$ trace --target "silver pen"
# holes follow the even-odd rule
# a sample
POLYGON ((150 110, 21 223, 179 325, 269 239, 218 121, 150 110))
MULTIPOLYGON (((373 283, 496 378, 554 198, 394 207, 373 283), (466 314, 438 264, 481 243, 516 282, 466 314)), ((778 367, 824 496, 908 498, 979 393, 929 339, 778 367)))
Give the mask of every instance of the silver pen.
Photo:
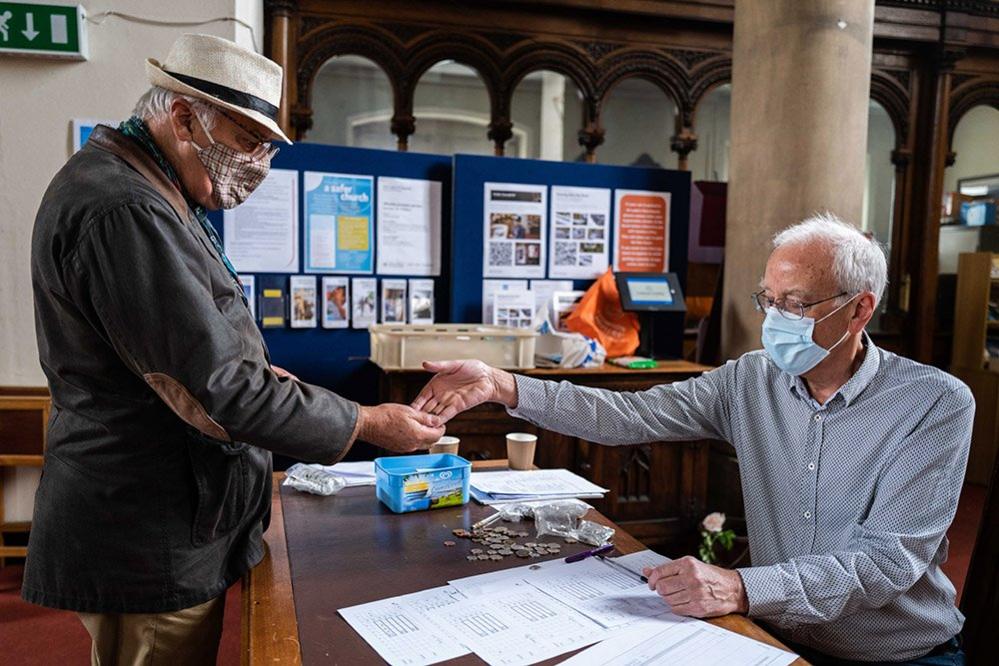
POLYGON ((610 565, 615 568, 630 575, 638 578, 642 583, 648 583, 648 578, 641 574, 632 570, 617 562, 613 558, 609 558, 602 554, 595 556, 605 563, 610 565))

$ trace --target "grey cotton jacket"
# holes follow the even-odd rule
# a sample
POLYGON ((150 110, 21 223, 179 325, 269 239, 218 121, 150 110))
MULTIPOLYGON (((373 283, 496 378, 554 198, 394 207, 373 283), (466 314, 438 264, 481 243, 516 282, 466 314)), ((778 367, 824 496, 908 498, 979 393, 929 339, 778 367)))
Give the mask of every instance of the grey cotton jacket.
POLYGON ((234 283, 178 190, 139 143, 108 127, 98 127, 85 145, 54 178, 44 196, 34 226, 31 264, 39 354, 53 400, 42 479, 37 492, 22 594, 28 602, 82 612, 156 613, 188 608, 218 596, 261 559, 271 497, 271 450, 308 461, 329 463, 341 457, 355 439, 358 405, 318 387, 274 375, 263 340, 234 283))

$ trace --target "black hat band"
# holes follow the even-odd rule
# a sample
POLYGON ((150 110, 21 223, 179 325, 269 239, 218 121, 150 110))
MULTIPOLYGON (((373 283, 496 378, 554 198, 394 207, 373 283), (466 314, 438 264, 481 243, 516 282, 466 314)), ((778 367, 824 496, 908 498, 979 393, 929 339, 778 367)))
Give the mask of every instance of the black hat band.
POLYGON ((234 105, 250 110, 256 111, 275 121, 279 111, 278 107, 259 97, 209 81, 185 75, 162 70, 166 73, 180 81, 202 92, 234 105))

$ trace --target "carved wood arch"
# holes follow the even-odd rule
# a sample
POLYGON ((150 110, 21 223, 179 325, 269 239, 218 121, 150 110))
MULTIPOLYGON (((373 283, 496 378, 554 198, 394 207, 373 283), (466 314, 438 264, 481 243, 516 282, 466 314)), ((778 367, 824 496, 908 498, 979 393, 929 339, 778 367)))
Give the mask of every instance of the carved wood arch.
POLYGON ((682 122, 681 118, 684 109, 689 108, 689 97, 690 79, 686 69, 681 62, 667 55, 663 52, 644 50, 629 50, 610 55, 596 82, 595 91, 598 112, 602 108, 612 91, 620 82, 632 78, 640 78, 655 84, 675 105, 678 112, 678 123, 682 122))
POLYGON ((953 139, 956 128, 961 119, 973 108, 980 106, 990 106, 999 111, 999 79, 985 76, 978 76, 960 82, 951 93, 948 121, 947 145, 949 153, 948 166, 952 164, 956 155, 953 151, 953 139))
POLYGON ((698 108, 708 94, 722 85, 731 83, 732 73, 732 64, 731 57, 723 54, 706 61, 695 69, 691 75, 690 102, 690 109, 686 124, 691 127, 696 127, 696 115, 698 108))
POLYGON ((870 97, 884 108, 890 119, 895 131, 895 149, 900 150, 907 146, 909 137, 911 94, 909 89, 902 84, 908 83, 908 76, 901 80, 887 70, 872 69, 870 97))

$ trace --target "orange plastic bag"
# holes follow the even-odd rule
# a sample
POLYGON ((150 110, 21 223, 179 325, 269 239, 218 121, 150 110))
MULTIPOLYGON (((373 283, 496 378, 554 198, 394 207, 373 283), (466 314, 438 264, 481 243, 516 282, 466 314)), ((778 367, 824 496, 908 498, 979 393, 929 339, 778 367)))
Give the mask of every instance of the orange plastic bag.
POLYGON ((609 268, 587 291, 580 300, 575 310, 565 320, 566 327, 570 330, 598 340, 605 348, 608 358, 630 355, 638 348, 640 327, 637 315, 623 310, 613 272, 609 268))

